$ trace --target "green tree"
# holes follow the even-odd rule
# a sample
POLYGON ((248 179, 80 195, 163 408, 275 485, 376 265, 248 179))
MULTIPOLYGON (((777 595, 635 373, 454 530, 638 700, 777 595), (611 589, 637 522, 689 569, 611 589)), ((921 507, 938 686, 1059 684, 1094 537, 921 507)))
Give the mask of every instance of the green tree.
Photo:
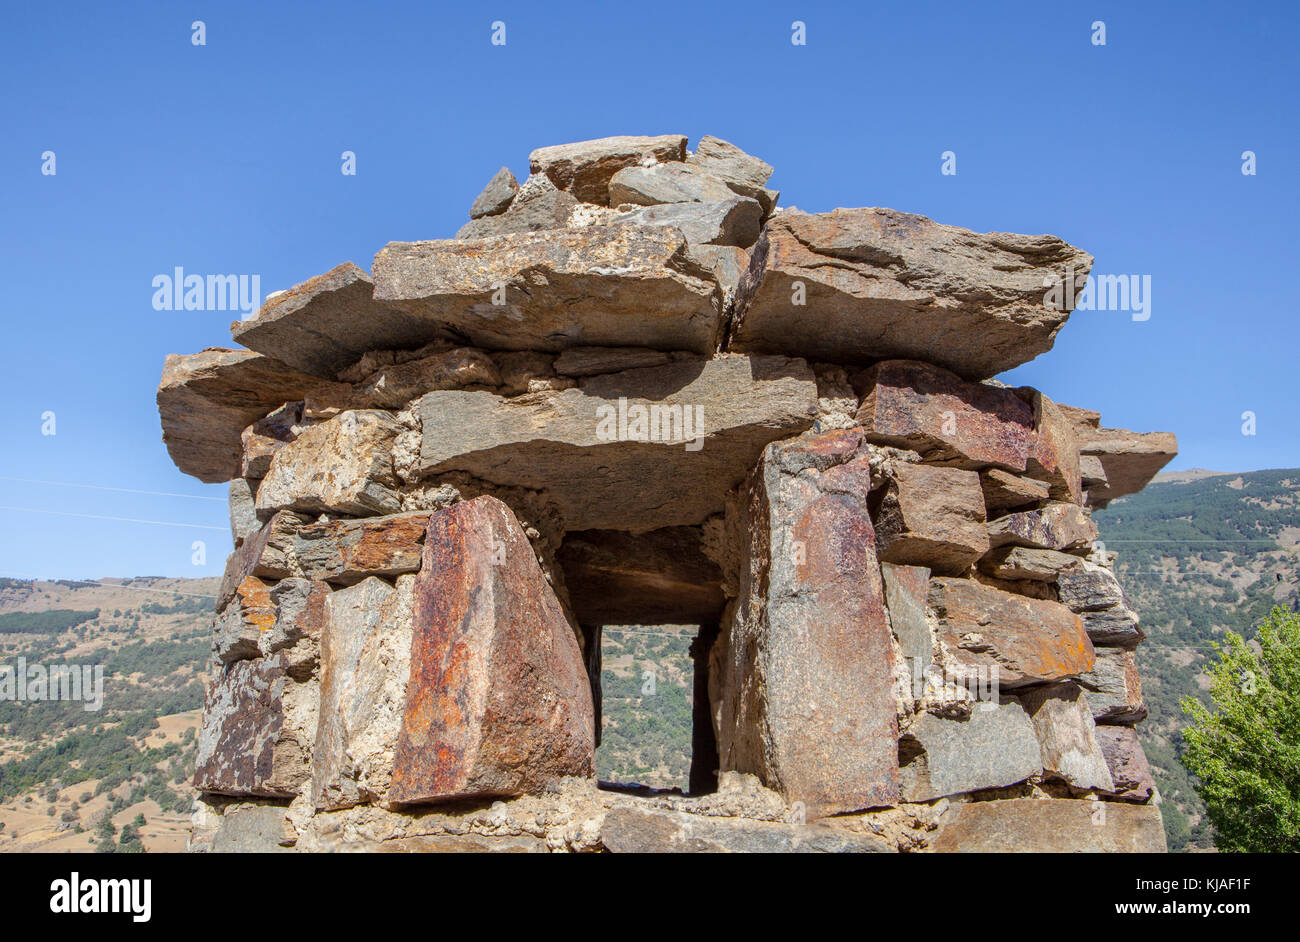
POLYGON ((1275 607, 1258 629, 1259 653, 1236 632, 1227 632, 1224 644, 1212 644, 1220 659, 1210 667, 1212 710, 1190 696, 1182 699, 1182 708, 1192 721, 1184 730, 1183 763, 1200 780, 1196 786, 1217 833, 1216 844, 1220 850, 1238 852, 1300 852, 1300 616, 1275 607))

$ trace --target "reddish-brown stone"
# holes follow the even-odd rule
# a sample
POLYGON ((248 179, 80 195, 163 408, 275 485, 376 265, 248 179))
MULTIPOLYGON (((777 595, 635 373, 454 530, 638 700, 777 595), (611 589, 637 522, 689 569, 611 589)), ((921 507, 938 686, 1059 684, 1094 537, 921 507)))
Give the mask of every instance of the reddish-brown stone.
POLYGON ((717 722, 720 769, 752 772, 792 802, 804 802, 809 814, 831 814, 898 802, 897 726, 893 690, 894 652, 866 499, 871 484, 868 458, 854 455, 862 437, 857 429, 770 445, 746 485, 741 524, 750 535, 740 567, 740 595, 714 648, 710 673, 710 692, 717 722))
MULTIPOLYGON (((1144 700, 1140 675, 1137 667, 1135 651, 1131 648, 1096 647, 1097 661, 1093 670, 1079 677, 1089 707, 1097 723, 1126 725, 1141 722, 1149 714, 1144 700)), ((1085 628, 1088 616, 1084 614, 1085 628)))
POLYGON ((1093 668, 1095 653, 1080 618, 1060 603, 1013 594, 969 579, 932 578, 928 603, 937 615, 941 643, 957 667, 972 671, 999 668, 998 682, 1006 688, 1076 676, 1093 668))
POLYGON ((956 375, 932 364, 910 360, 892 360, 879 363, 853 378, 855 388, 863 398, 857 417, 868 440, 918 451, 926 459, 972 470, 992 466, 1024 472, 1033 432, 1033 410, 1010 389, 965 381, 956 375))
POLYGON ((1051 498, 1078 504, 1083 502, 1082 480, 1080 466, 1079 443, 1074 432, 1074 426, 1057 404, 1037 390, 1027 387, 1017 390, 1033 408, 1034 429, 1026 466, 1026 476, 1048 482, 1051 498))
POLYGON ((875 515, 877 548, 880 560, 887 562, 928 567, 942 574, 960 574, 989 549, 983 498, 978 475, 971 471, 902 462, 894 462, 887 476, 887 484, 875 515))
POLYGON ((594 731, 591 693, 577 640, 519 524, 505 503, 486 495, 439 511, 430 517, 420 574, 417 578, 409 684, 388 798, 397 803, 419 803, 451 798, 505 796, 537 792, 562 777, 594 775, 594 731))
POLYGON ((991 518, 1008 510, 1018 509, 1049 499, 1050 489, 1046 483, 1027 477, 1015 475, 997 468, 990 468, 980 473, 981 482, 987 514, 991 518))
POLYGON ((1130 801, 1147 802, 1155 793, 1156 787, 1150 767, 1137 733, 1133 728, 1125 726, 1097 726, 1094 735, 1108 766, 1114 785, 1113 795, 1130 801))
POLYGON ((288 557, 292 550, 293 536, 297 529, 307 524, 310 518, 290 511, 282 511, 273 515, 258 532, 246 538, 228 558, 218 593, 217 609, 224 609, 246 578, 253 576, 263 579, 277 580, 289 577, 293 571, 288 557))
POLYGON ((1100 414, 1094 411, 1061 405, 1060 409, 1072 426, 1080 447, 1080 455, 1096 458, 1100 463, 1106 482, 1090 486, 1088 494, 1089 506, 1104 508, 1110 500, 1140 491, 1178 452, 1177 437, 1171 433, 1138 433, 1123 429, 1100 428, 1100 414))
POLYGON ((909 358, 936 363, 971 380, 990 377, 1030 360, 1049 349, 1068 312, 1058 302, 1063 286, 1081 287, 1092 262, 1091 256, 1052 237, 973 232, 885 208, 842 208, 816 215, 788 210, 768 220, 739 291, 729 347, 738 351, 773 351, 839 363, 867 363, 886 358, 909 358))

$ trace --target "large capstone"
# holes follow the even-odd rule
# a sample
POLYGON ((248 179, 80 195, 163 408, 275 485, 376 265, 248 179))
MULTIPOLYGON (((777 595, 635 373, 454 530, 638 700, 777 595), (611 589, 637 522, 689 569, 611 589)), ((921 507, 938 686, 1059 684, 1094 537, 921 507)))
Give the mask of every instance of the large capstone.
POLYGON ((436 327, 449 329, 476 346, 493 349, 557 351, 572 345, 629 345, 710 354, 717 348, 722 324, 722 297, 712 273, 689 259, 683 233, 671 227, 615 225, 502 235, 494 238, 390 243, 374 259, 375 298, 436 327))
POLYGON ((288 400, 300 399, 321 387, 321 380, 294 369, 277 360, 246 351, 212 348, 188 356, 168 355, 156 399, 168 453, 179 469, 207 483, 220 483, 240 475, 243 455, 242 431, 288 400))
POLYGON ((1071 286, 1066 297, 1076 297, 1092 265, 1092 256, 1054 237, 975 232, 934 222, 926 217, 878 208, 860 208, 813 214, 789 211, 773 216, 755 250, 753 263, 742 287, 738 320, 731 335, 733 350, 789 353, 839 362, 866 362, 892 357, 925 360, 970 379, 986 378, 1026 362, 1051 348, 1070 311, 1063 303, 1050 306, 1049 286, 1071 286))
POLYGON ((269 298, 254 318, 232 324, 233 339, 253 350, 275 358, 303 372, 333 380, 339 372, 370 350, 419 346, 436 336, 427 323, 394 307, 373 300, 374 286, 368 273, 349 261, 325 273, 269 298))
POLYGON ((584 378, 578 388, 542 392, 511 398, 484 391, 437 391, 424 396, 412 406, 422 425, 420 451, 412 472, 427 479, 452 472, 464 472, 496 485, 543 490, 562 512, 569 530, 612 529, 638 531, 698 523, 723 509, 726 492, 742 480, 768 442, 806 430, 816 417, 816 382, 806 362, 782 357, 726 356, 709 360, 686 358, 667 365, 584 378))

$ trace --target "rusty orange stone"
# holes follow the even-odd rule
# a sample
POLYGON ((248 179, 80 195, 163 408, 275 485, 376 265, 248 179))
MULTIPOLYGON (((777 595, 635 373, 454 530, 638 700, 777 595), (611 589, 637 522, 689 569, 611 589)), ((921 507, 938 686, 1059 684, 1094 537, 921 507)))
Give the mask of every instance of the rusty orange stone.
POLYGON ((294 550, 299 566, 308 577, 342 585, 354 584, 369 576, 390 577, 419 570, 424 538, 429 516, 428 512, 412 512, 372 518, 335 520, 303 526, 297 533, 294 542, 294 550))
POLYGON ((236 591, 240 601, 244 621, 261 632, 269 631, 274 625, 276 618, 275 607, 271 599, 269 588, 263 581, 253 576, 247 576, 236 591))
POLYGON ((416 588, 411 662, 406 704, 388 798, 396 803, 421 803, 456 798, 507 796, 538 792, 564 776, 594 776, 594 725, 591 692, 576 636, 513 513, 503 502, 486 495, 436 512, 430 516, 416 588))
POLYGON ((1062 604, 1010 593, 969 579, 937 577, 930 581, 929 604, 938 617, 940 641, 959 667, 970 669, 998 669, 998 682, 1007 688, 1076 676, 1094 668, 1095 653, 1081 619, 1062 604))

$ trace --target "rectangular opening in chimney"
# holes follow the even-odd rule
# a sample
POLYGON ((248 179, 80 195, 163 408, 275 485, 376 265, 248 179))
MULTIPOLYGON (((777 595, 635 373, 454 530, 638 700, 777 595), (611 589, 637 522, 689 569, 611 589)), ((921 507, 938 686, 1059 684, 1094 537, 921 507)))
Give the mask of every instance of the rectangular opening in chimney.
POLYGON ((725 603, 720 567, 705 553, 702 526, 673 526, 641 533, 607 530, 569 531, 557 553, 571 610, 582 631, 584 656, 596 709, 598 740, 596 756, 598 778, 608 787, 639 785, 703 795, 716 789, 718 763, 708 699, 708 656, 725 603))
POLYGON ((586 633, 600 648, 598 695, 601 733, 596 755, 598 777, 604 787, 629 790, 674 789, 693 795, 715 791, 717 763, 707 697, 707 645, 716 631, 712 626, 672 625, 609 625, 586 633))

